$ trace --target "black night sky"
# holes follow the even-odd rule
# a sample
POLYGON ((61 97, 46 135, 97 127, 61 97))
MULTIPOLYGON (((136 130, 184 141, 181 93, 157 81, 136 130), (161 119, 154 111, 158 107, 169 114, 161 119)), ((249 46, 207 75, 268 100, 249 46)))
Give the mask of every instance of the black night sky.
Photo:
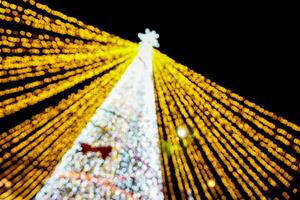
POLYGON ((94 25, 100 29, 138 43, 137 32, 143 32, 146 27, 156 30, 160 35, 160 50, 179 62, 190 67, 223 86, 230 89, 268 109, 300 125, 300 111, 298 89, 300 82, 297 70, 299 62, 297 50, 300 44, 295 44, 299 37, 298 24, 295 11, 296 7, 292 5, 285 5, 272 3, 268 5, 244 3, 222 3, 212 2, 210 5, 194 1, 194 3, 186 1, 164 5, 150 1, 151 5, 147 5, 145 0, 128 5, 128 1, 98 1, 86 0, 82 1, 72 0, 43 0, 42 2, 68 15, 73 16, 88 24, 94 25))

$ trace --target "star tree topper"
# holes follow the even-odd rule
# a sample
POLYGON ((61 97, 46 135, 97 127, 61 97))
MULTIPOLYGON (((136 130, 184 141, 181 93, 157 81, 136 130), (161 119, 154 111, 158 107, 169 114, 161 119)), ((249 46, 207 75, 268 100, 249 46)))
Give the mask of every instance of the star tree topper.
POLYGON ((154 31, 150 31, 147 27, 145 30, 145 33, 139 33, 138 36, 141 41, 140 43, 148 45, 152 47, 157 47, 158 49, 159 45, 158 41, 157 39, 159 38, 159 34, 154 31))

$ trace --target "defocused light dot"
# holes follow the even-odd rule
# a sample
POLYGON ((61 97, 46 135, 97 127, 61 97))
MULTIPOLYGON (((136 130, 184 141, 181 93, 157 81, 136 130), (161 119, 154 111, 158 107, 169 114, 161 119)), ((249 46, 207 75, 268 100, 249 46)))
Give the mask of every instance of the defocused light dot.
POLYGON ((208 187, 212 187, 210 188, 215 187, 216 184, 214 180, 209 180, 207 183, 208 187))
POLYGON ((8 181, 4 183, 6 188, 10 188, 12 185, 13 184, 9 181, 8 181))
POLYGON ((187 135, 186 130, 183 128, 178 128, 177 133, 180 138, 185 138, 187 135))

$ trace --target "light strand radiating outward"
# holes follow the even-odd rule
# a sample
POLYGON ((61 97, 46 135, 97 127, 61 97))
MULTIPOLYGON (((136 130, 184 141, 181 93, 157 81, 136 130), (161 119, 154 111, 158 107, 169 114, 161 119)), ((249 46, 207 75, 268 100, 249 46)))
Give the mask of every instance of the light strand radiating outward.
MULTIPOLYGON (((150 64, 142 60, 143 49, 138 53, 138 44, 120 38, 32 0, 0 0, 0 193, 0 199, 33 199, 40 190, 68 149, 79 150, 78 143, 74 142, 84 127, 93 122, 91 118, 109 94, 133 60, 140 60, 145 66, 150 64)), ((69 180, 74 186, 70 191, 87 191, 85 181, 96 187, 104 187, 106 197, 118 198, 118 194, 127 198, 150 198, 157 193, 156 199, 163 198, 158 191, 161 180, 164 199, 295 199, 299 192, 299 182, 300 127, 293 123, 263 108, 169 58, 157 50, 153 51, 153 80, 145 78, 146 88, 152 92, 154 84, 157 125, 160 166, 152 165, 155 170, 161 170, 161 176, 156 173, 153 180, 157 187, 147 188, 146 184, 126 183, 126 188, 117 174, 108 174, 114 177, 112 181, 99 176, 93 177, 85 171, 64 171, 60 178, 69 180), (132 187, 137 185, 143 185, 142 189, 132 187)), ((103 141, 92 141, 96 144, 104 144, 106 140, 113 143, 111 156, 119 154, 120 144, 125 146, 135 131, 127 131, 125 119, 124 124, 118 123, 120 134, 113 132, 117 127, 102 128, 95 137, 86 132, 86 141, 97 140, 104 137, 103 141), (112 141, 116 135, 123 138, 121 144, 112 141)), ((134 85, 132 98, 125 95, 116 102, 122 110, 130 106, 121 103, 127 99, 136 107, 146 105, 140 113, 145 113, 153 107, 155 103, 144 103, 154 98, 148 91, 148 99, 139 98, 141 85, 128 83, 134 85)), ((139 168, 132 165, 144 166, 133 152, 126 152, 132 157, 125 170, 132 172, 139 168)), ((80 153, 85 164, 101 162, 90 153, 80 153)), ((154 116, 144 116, 135 112, 136 122, 155 122, 154 116)), ((146 39, 150 46, 159 46, 156 40, 158 35, 148 31, 154 37, 146 39)), ((107 164, 105 170, 117 168, 121 166, 107 164)), ((144 76, 142 70, 136 70, 135 76, 144 76)), ((58 194, 60 188, 49 186, 55 189, 54 194, 58 194)), ((146 136, 138 140, 134 142, 145 141, 146 136)), ((134 147, 140 152, 139 146, 143 142, 134 147)), ((70 183, 63 192, 68 192, 70 183)), ((78 194, 67 194, 70 198, 78 194)), ((131 176, 142 177, 139 173, 131 176)), ((114 159, 123 159, 116 155, 114 159)), ((128 81, 140 80, 133 78, 128 81)))
POLYGON ((154 59, 154 76, 156 92, 157 118, 159 127, 162 169, 165 199, 187 199, 191 198, 198 199, 202 198, 211 199, 231 198, 236 199, 288 199, 294 197, 299 189, 299 158, 300 148, 299 131, 300 127, 262 108, 232 92, 220 86, 208 79, 169 58, 155 50, 154 59))
POLYGON ((137 45, 104 32, 94 27, 86 25, 82 22, 33 1, 1 1, 0 0, 0 62, 0 145, 0 199, 33 198, 66 151, 70 148, 81 130, 86 124, 135 56, 137 52, 137 45))

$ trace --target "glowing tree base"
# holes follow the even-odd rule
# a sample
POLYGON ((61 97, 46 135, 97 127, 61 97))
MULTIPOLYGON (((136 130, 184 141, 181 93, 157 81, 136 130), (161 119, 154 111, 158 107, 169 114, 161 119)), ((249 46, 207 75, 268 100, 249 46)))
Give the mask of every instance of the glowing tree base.
POLYGON ((78 198, 87 199, 163 199, 159 154, 159 150, 157 146, 158 138, 154 96, 153 80, 151 74, 151 46, 143 45, 138 56, 129 67, 121 79, 84 129, 75 142, 74 146, 66 153, 54 172, 44 186, 37 195, 36 199, 74 199, 78 198), (100 152, 82 152, 81 144, 87 144, 94 148, 112 146, 112 152, 104 159, 100 152))

